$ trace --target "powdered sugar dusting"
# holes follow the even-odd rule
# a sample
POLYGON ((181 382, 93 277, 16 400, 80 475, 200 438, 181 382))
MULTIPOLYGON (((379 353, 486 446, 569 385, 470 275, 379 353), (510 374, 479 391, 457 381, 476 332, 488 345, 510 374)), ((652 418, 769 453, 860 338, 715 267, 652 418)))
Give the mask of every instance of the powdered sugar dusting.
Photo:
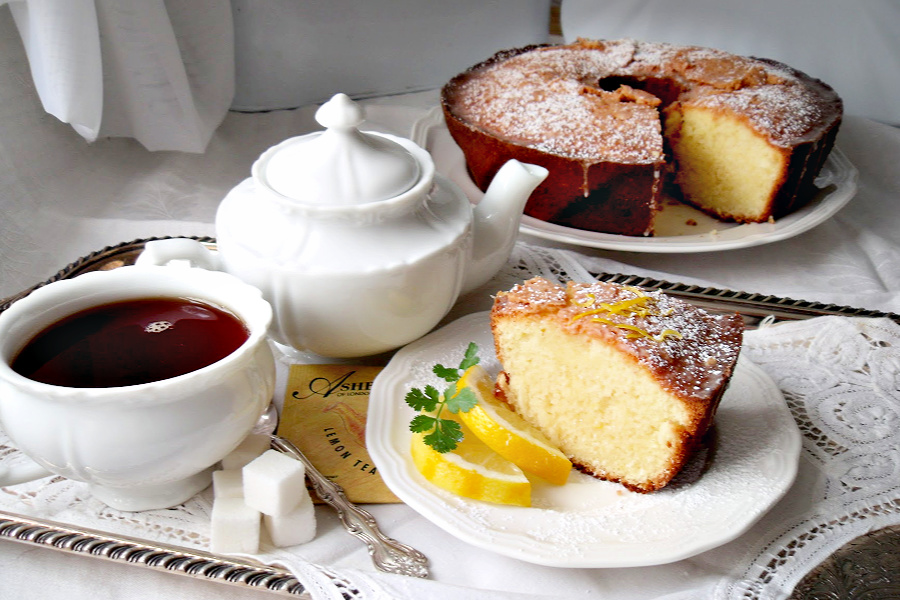
POLYGON ((658 112, 655 108, 635 103, 619 103, 611 106, 596 94, 598 79, 621 69, 633 58, 633 45, 620 44, 611 47, 611 52, 549 48, 518 55, 475 72, 477 76, 464 78, 455 84, 453 105, 457 115, 491 132, 502 133, 504 138, 545 152, 588 161, 609 160, 651 163, 661 159, 663 148, 658 112))
POLYGON ((627 40, 581 41, 566 46, 537 48, 523 53, 505 52, 453 80, 445 91, 454 114, 469 123, 513 143, 588 163, 606 161, 644 164, 662 160, 663 148, 658 109, 643 103, 622 101, 621 97, 610 98, 599 82, 609 77, 658 78, 682 90, 679 101, 735 111, 746 115, 751 125, 777 145, 787 147, 818 136, 840 116, 840 100, 830 88, 780 63, 736 56, 714 49, 627 40))
POLYGON ((744 114, 757 130, 767 132, 769 140, 774 144, 783 147, 788 147, 804 141, 815 139, 820 133, 822 123, 831 122, 829 117, 833 112, 833 107, 818 100, 818 96, 808 88, 800 85, 785 85, 781 86, 760 86, 742 89, 731 92, 711 95, 698 99, 693 103, 700 106, 720 107, 744 114))
POLYGON ((596 337, 614 344, 622 351, 632 355, 657 378, 662 386, 684 398, 705 401, 711 401, 723 381, 730 377, 741 346, 743 325, 738 316, 712 315, 692 305, 657 291, 638 291, 627 286, 604 282, 585 284, 569 283, 567 290, 538 277, 517 286, 502 295, 502 302, 494 307, 498 312, 552 314, 562 328, 574 334, 596 337), (653 309, 651 314, 601 312, 602 323, 593 318, 598 306, 635 299, 640 293, 652 301, 653 309), (647 335, 634 335, 637 330, 647 335))

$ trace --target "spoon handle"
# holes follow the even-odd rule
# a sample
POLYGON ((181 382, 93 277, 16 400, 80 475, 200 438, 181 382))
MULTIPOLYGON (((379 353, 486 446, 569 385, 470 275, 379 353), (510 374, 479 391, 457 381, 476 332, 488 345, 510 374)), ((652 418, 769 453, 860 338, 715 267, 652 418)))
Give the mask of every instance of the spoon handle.
POLYGON ((383 534, 379 528, 375 519, 371 514, 348 500, 342 487, 322 475, 302 452, 291 442, 277 435, 272 435, 272 447, 302 462, 306 469, 306 475, 319 498, 336 510, 341 521, 347 531, 365 543, 377 569, 385 572, 424 578, 428 577, 427 559, 422 553, 383 534))

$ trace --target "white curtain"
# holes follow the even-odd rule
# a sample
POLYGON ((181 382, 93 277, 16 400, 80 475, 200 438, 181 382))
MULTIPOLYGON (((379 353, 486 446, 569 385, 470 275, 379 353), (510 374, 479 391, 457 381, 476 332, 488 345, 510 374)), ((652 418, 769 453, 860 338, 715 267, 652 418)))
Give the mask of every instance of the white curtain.
POLYGON ((164 150, 203 152, 211 136, 227 112, 234 96, 234 38, 230 0, 0 0, 0 5, 8 4, 23 42, 36 89, 45 110, 70 125, 89 142, 101 137, 133 137, 151 151, 164 150))

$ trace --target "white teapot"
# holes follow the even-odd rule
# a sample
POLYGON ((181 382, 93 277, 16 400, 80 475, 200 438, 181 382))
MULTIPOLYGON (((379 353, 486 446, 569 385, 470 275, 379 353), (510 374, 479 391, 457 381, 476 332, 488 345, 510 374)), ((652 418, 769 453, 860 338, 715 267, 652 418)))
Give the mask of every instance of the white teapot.
POLYGON ((192 253, 202 266, 221 269, 260 289, 275 310, 272 337, 281 344, 327 357, 359 357, 393 350, 429 332, 448 312, 460 294, 487 282, 507 260, 517 235, 519 221, 527 198, 547 174, 546 168, 510 161, 500 169, 483 199, 474 207, 456 185, 436 172, 430 154, 411 141, 396 136, 357 129, 364 119, 363 109, 344 94, 338 94, 317 110, 316 119, 326 130, 288 139, 264 152, 252 166, 251 175, 228 193, 219 206, 216 218, 217 256, 198 257, 202 247, 185 248, 190 239, 150 242, 138 262, 163 262, 192 253))

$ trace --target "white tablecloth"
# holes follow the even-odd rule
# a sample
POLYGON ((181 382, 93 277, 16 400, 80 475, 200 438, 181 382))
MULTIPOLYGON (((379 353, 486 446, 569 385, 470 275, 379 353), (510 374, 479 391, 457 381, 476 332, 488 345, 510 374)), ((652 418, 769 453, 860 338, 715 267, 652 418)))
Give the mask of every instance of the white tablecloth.
MULTIPOLYGON (((313 108, 258 114, 229 114, 203 154, 150 153, 131 139, 102 139, 88 145, 67 126, 44 114, 24 73, 21 78, 0 84, 0 215, 0 298, 47 278, 70 261, 109 244, 158 235, 214 235, 212 223, 216 207, 226 191, 249 174, 250 164, 262 150, 286 137, 314 129, 313 108)), ((673 281, 704 281, 719 287, 900 313, 900 212, 894 203, 900 200, 900 130, 849 115, 836 142, 860 172, 858 195, 835 218, 795 238, 769 245, 718 253, 678 254, 625 253, 570 247, 576 254, 559 255, 582 268, 649 275, 673 281)), ((371 597, 487 598, 505 590, 507 597, 663 598, 710 597, 728 573, 721 562, 726 555, 741 561, 750 541, 764 538, 769 522, 719 551, 659 567, 609 570, 542 567, 493 554, 458 541, 403 505, 371 506, 385 533, 422 550, 431 560, 431 581, 415 581, 375 574, 364 547, 344 532, 331 510, 320 506, 317 540, 295 550, 296 556, 371 583, 371 597)), ((265 598, 267 593, 157 572, 0 540, 0 599, 47 598, 74 600, 93 598, 265 598)), ((436 91, 366 101, 370 127, 408 136, 412 123, 437 103, 436 91)), ((485 293, 468 295, 454 310, 453 316, 483 308, 491 301, 485 293)), ((787 511, 804 510, 805 489, 798 489, 787 511)), ((526 254, 545 242, 523 236, 526 254)), ((834 531, 832 542, 844 542, 844 532, 834 531)), ((800 485, 824 481, 812 475, 800 485)), ((772 339, 761 337, 756 342, 764 348, 772 339)))

